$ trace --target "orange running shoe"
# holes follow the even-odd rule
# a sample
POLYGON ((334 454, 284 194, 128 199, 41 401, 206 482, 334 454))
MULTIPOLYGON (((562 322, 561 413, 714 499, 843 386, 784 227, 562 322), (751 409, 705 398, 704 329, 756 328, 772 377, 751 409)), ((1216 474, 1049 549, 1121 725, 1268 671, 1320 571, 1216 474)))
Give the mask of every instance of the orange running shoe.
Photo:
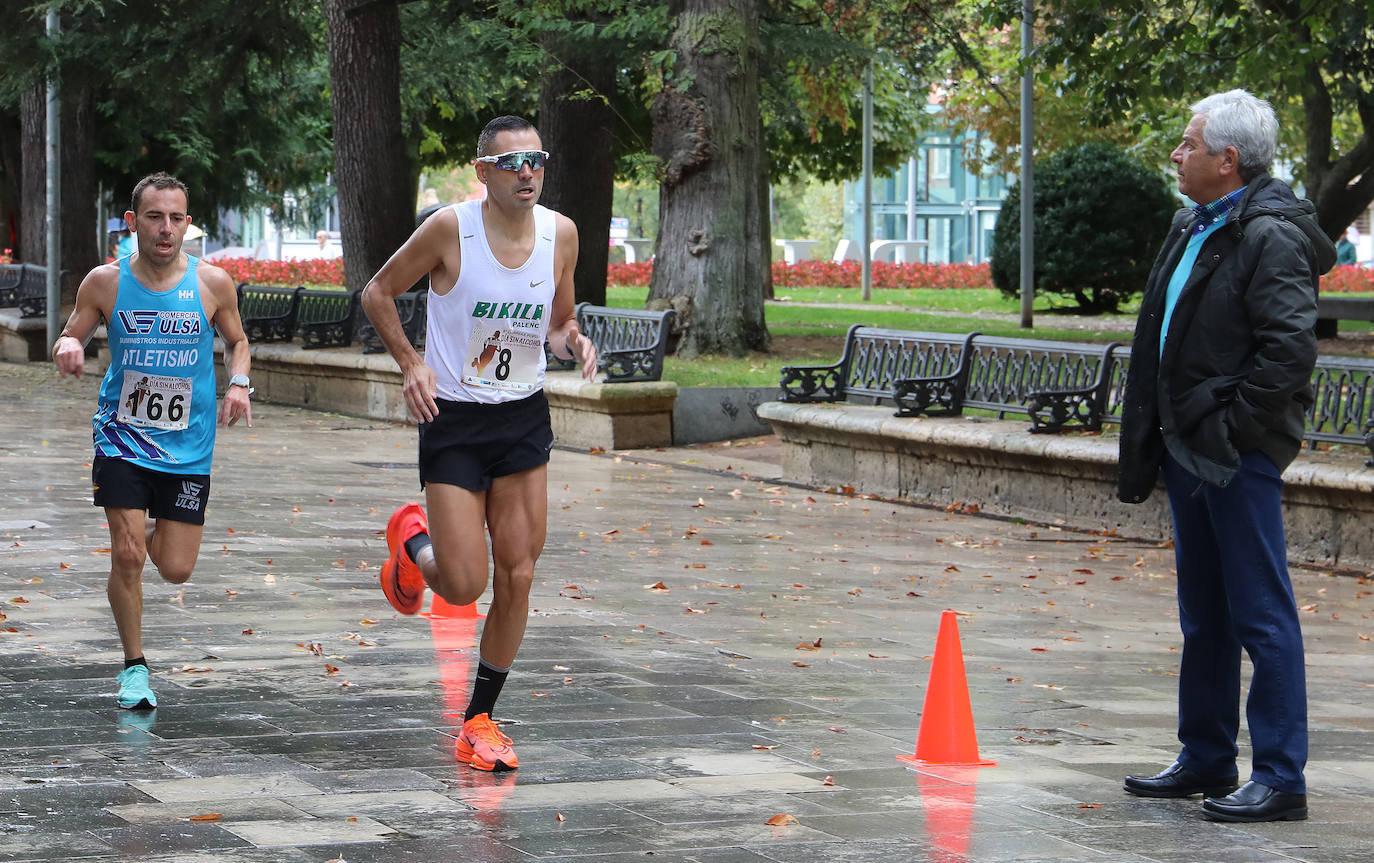
POLYGON ((384 594, 392 606, 402 614, 415 615, 422 607, 425 584, 419 568, 406 551, 405 542, 419 533, 427 533, 427 520, 420 504, 410 503, 397 509, 390 518, 386 531, 389 556, 382 568, 380 578, 384 594))
POLYGON ((487 771, 518 769, 518 760, 512 746, 512 740, 498 729, 488 714, 482 713, 464 722, 457 740, 455 750, 457 760, 476 769, 487 771))

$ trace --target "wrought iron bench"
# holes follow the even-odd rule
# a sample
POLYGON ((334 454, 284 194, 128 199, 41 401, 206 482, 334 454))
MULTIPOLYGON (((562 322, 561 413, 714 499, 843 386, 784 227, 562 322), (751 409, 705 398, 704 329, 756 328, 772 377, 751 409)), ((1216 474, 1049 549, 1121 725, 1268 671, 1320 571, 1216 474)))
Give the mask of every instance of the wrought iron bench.
POLYGON ((1327 295, 1318 297, 1318 317, 1315 328, 1317 337, 1323 339, 1336 337, 1338 333, 1338 321, 1343 320, 1357 320, 1374 322, 1374 297, 1361 297, 1331 296, 1327 295))
MULTIPOLYGON (((576 305, 575 312, 580 332, 591 339, 597 350, 599 372, 605 372, 607 383, 661 380, 667 341, 675 314, 673 310, 652 311, 606 307, 583 302, 576 305)), ((574 361, 556 358, 546 342, 545 348, 549 369, 569 369, 575 366, 574 361)))
POLYGON ((348 346, 353 340, 356 317, 359 306, 360 291, 346 291, 323 289, 298 289, 296 320, 296 331, 305 349, 348 346))
POLYGON ((984 336, 978 336, 971 345, 968 377, 964 390, 963 407, 994 411, 1000 419, 1009 413, 1025 415, 1030 419, 1032 433, 1056 433, 1066 430, 1099 431, 1107 417, 1112 387, 1120 383, 1116 375, 1116 353, 1121 343, 1100 344, 984 336))
MULTIPOLYGON (((1318 356, 1311 380, 1313 404, 1305 416, 1304 442, 1309 449, 1316 449, 1320 443, 1360 446, 1370 449, 1372 458, 1365 464, 1374 468, 1374 359, 1323 354, 1318 356)), ((1119 422, 1126 370, 1129 366, 1131 349, 1122 345, 1114 353, 1113 379, 1108 388, 1104 422, 1119 422)))
POLYGON ((22 275, 22 264, 2 264, 0 268, 0 307, 13 307, 18 305, 18 290, 22 275))
POLYGON ((1371 457, 1365 466, 1374 467, 1374 359, 1323 355, 1318 358, 1312 381, 1314 403, 1307 415, 1304 439, 1310 448, 1315 448, 1319 442, 1362 445, 1370 450, 1371 457))
MULTIPOLYGON (((404 330, 411 345, 420 350, 425 346, 427 314, 427 297, 428 293, 427 289, 417 291, 410 290, 395 298, 395 305, 404 330)), ((360 305, 356 316, 358 323, 357 327, 358 339, 361 343, 365 354, 385 352, 386 347, 360 305)))
POLYGON ((237 286, 239 312, 248 341, 255 343, 264 342, 291 341, 296 328, 296 320, 300 293, 304 291, 303 287, 294 288, 259 286, 242 283, 237 286))
POLYGON ((0 307, 19 307, 21 318, 41 317, 46 311, 47 287, 46 283, 47 273, 46 267, 25 263, 4 265, 0 269, 0 307))
POLYGON ((785 402, 837 402, 861 398, 876 404, 890 398, 898 407, 897 416, 949 416, 961 414, 965 408, 990 410, 1000 418, 1012 412, 1030 417, 1032 432, 1059 432, 1067 429, 1098 430, 1105 416, 1115 378, 1114 351, 1120 346, 983 336, 979 333, 955 334, 881 329, 857 325, 850 328, 841 361, 829 366, 784 366, 780 382, 785 402))
POLYGON ((901 393, 901 415, 914 415, 923 411, 931 415, 957 414, 966 373, 967 347, 976 334, 963 335, 895 330, 855 325, 848 330, 842 355, 838 363, 822 366, 784 366, 781 373, 782 400, 792 402, 833 402, 862 399, 875 404, 901 393))

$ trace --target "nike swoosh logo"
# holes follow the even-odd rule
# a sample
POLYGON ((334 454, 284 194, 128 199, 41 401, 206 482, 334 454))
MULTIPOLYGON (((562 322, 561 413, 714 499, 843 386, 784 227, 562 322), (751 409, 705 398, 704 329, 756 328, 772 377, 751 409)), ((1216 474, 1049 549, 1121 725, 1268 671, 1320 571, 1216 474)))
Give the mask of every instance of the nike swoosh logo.
POLYGON ((535 288, 542 284, 544 280, 540 280, 538 281, 531 281, 529 285, 531 289, 535 288))

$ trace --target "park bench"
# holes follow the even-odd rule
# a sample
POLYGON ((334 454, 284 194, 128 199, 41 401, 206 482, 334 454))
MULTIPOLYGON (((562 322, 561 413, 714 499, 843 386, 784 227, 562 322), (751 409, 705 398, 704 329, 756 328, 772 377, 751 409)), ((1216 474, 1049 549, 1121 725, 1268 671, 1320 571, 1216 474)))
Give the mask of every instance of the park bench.
POLYGON ((0 307, 19 307, 21 318, 30 318, 44 315, 46 311, 47 288, 46 284, 47 272, 45 267, 24 263, 0 266, 0 307))
MULTIPOLYGON (((1119 423, 1131 348, 1117 343, 1101 344, 879 329, 857 325, 850 328, 842 360, 830 366, 784 366, 780 382, 783 402, 851 402, 877 404, 889 399, 898 406, 897 416, 952 416, 970 408, 992 412, 1000 419, 1012 414, 1028 416, 1033 433, 1100 430, 1104 423, 1119 423)), ((1313 406, 1307 413, 1304 441, 1310 448, 1322 443, 1367 447, 1374 455, 1374 359, 1320 355, 1312 377, 1313 406)))
MULTIPOLYGON (((667 341, 675 314, 672 309, 657 311, 606 307, 583 302, 574 307, 580 333, 591 339, 597 350, 599 372, 604 372, 608 383, 661 380, 667 341)), ((546 342, 545 349, 549 368, 566 370, 575 367, 575 362, 556 357, 546 342)))
POLYGON ((1120 343, 1101 344, 985 336, 978 335, 971 343, 962 407, 993 411, 1000 420, 1010 413, 1024 415, 1031 420, 1032 433, 1056 433, 1066 430, 1098 431, 1107 417, 1112 387, 1120 379, 1116 377, 1116 353, 1121 347, 1120 343))
POLYGON ((957 414, 961 403, 968 345, 977 334, 961 335, 884 329, 855 324, 847 332, 843 354, 838 362, 824 366, 785 366, 781 372, 782 400, 792 402, 837 402, 861 398, 873 404, 893 397, 894 388, 900 380, 912 382, 903 391, 907 398, 906 415, 914 415, 918 406, 933 415, 957 414))
POLYGON ((1314 402, 1306 417, 1305 442, 1314 449, 1319 442, 1362 445, 1370 450, 1371 457, 1365 466, 1374 467, 1374 359, 1325 355, 1320 355, 1312 379, 1314 402))
POLYGON ((348 291, 324 289, 298 289, 295 331, 305 349, 348 346, 353 340, 356 317, 359 305, 360 291, 348 291))
POLYGON ((1105 416, 1115 367, 1113 356, 1118 346, 984 336, 976 332, 964 335, 883 329, 856 325, 850 328, 841 360, 829 366, 784 366, 780 382, 783 402, 836 402, 863 399, 876 404, 889 399, 898 407, 897 416, 953 416, 968 408, 987 410, 1002 418, 1011 412, 1029 417, 1032 432, 1057 432, 1069 429, 1098 430, 1105 416))
POLYGON ((291 288, 249 285, 244 283, 237 286, 239 312, 248 341, 255 343, 283 341, 290 341, 295 331, 299 297, 304 287, 291 288))
MULTIPOLYGON (((411 345, 420 350, 425 346, 427 315, 427 299, 428 293, 427 288, 422 290, 410 290, 395 297, 395 305, 405 333, 411 345)), ((358 312, 358 338, 363 347, 363 353, 381 353, 386 351, 386 347, 360 305, 358 312)))
POLYGON ((1338 320, 1357 320, 1374 322, 1374 297, 1328 296, 1318 297, 1318 314, 1315 329, 1318 339, 1335 338, 1338 334, 1338 320))

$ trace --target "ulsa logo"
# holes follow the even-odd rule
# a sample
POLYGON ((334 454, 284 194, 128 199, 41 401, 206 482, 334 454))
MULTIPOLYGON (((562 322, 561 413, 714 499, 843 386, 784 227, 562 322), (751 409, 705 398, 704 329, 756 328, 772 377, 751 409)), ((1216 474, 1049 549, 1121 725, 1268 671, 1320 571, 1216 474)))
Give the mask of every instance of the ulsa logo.
POLYGON ((201 331, 200 315, 196 312, 178 311, 166 312, 139 310, 118 310, 118 317, 126 333, 140 335, 149 335, 155 327, 160 335, 199 335, 201 331))
POLYGON ((158 317, 158 312, 154 311, 128 310, 119 310, 117 314, 126 333, 131 334, 145 335, 151 332, 154 324, 158 317))
POLYGON ((200 501, 199 496, 204 484, 183 480, 181 493, 176 498, 175 505, 180 508, 196 511, 200 510, 200 501))

